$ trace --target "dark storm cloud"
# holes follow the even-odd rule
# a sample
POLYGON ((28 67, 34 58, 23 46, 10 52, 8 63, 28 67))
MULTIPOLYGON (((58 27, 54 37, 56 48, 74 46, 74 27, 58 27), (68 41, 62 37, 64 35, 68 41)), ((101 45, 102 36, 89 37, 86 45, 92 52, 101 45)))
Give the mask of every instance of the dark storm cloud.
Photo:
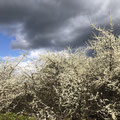
POLYGON ((109 12, 114 15, 113 17, 116 24, 119 19, 119 10, 120 12, 119 4, 120 4, 119 0, 114 0, 114 2, 111 0, 103 0, 105 1, 98 0, 92 1, 94 0, 0 0, 0 31, 15 37, 17 39, 12 41, 11 46, 14 49, 28 49, 49 48, 55 48, 55 49, 59 48, 61 49, 67 46, 78 47, 84 45, 85 41, 89 38, 90 38, 91 32, 90 24, 92 20, 92 22, 99 25, 102 25, 106 23, 109 16, 109 12))

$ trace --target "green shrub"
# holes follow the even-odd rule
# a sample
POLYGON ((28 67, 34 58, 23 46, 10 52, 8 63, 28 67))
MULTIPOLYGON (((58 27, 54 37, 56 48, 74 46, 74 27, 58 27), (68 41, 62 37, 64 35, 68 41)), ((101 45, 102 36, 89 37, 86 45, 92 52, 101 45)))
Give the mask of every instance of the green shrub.
POLYGON ((17 114, 8 112, 9 113, 4 114, 0 113, 0 120, 35 120, 35 119, 27 117, 28 116, 18 115, 17 114))

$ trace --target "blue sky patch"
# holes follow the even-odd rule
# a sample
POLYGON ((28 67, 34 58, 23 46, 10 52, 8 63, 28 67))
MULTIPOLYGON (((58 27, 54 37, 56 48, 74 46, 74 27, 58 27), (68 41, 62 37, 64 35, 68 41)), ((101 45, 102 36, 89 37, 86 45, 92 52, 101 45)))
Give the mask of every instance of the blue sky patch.
POLYGON ((12 50, 10 44, 11 44, 11 40, 16 39, 11 37, 10 37, 1 33, 0 34, 0 57, 11 56, 13 56, 14 57, 19 55, 20 54, 20 50, 12 50))

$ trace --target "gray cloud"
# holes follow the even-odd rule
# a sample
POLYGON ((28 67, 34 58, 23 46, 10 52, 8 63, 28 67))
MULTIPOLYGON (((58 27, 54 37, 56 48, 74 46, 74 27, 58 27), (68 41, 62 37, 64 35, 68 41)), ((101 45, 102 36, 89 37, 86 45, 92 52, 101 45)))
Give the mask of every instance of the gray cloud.
POLYGON ((120 11, 119 4, 120 6, 120 1, 118 0, 114 0, 114 2, 111 0, 103 0, 105 1, 98 0, 92 1, 94 0, 0 0, 0 31, 17 38, 11 42, 11 47, 14 49, 32 49, 47 48, 62 49, 66 47, 67 46, 71 46, 74 48, 81 46, 83 46, 86 40, 91 37, 91 30, 90 25, 91 21, 96 24, 98 25, 102 25, 107 24, 109 16, 109 12, 111 12, 112 18, 114 19, 114 23, 117 24, 119 20, 120 11))

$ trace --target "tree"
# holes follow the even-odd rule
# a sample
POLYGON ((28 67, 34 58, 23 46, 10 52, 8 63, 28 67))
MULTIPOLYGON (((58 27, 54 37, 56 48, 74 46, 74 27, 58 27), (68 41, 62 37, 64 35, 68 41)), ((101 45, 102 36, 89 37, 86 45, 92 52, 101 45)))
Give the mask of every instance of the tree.
POLYGON ((86 74, 86 79, 89 84, 90 82, 92 83, 88 85, 88 92, 91 92, 90 101, 88 100, 91 104, 89 104, 90 108, 94 107, 93 113, 94 112, 95 112, 97 116, 101 117, 101 119, 110 119, 117 120, 120 113, 119 114, 120 108, 120 36, 115 36, 113 33, 113 25, 110 23, 111 28, 108 30, 95 27, 97 26, 92 25, 93 28, 99 32, 99 34, 97 35, 95 34, 93 38, 95 39, 92 41, 90 41, 90 46, 88 46, 88 49, 91 49, 95 51, 96 55, 95 57, 89 60, 89 65, 88 70, 86 74), (96 104, 92 104, 96 102, 96 104), (111 119, 110 117, 111 115, 111 119))

